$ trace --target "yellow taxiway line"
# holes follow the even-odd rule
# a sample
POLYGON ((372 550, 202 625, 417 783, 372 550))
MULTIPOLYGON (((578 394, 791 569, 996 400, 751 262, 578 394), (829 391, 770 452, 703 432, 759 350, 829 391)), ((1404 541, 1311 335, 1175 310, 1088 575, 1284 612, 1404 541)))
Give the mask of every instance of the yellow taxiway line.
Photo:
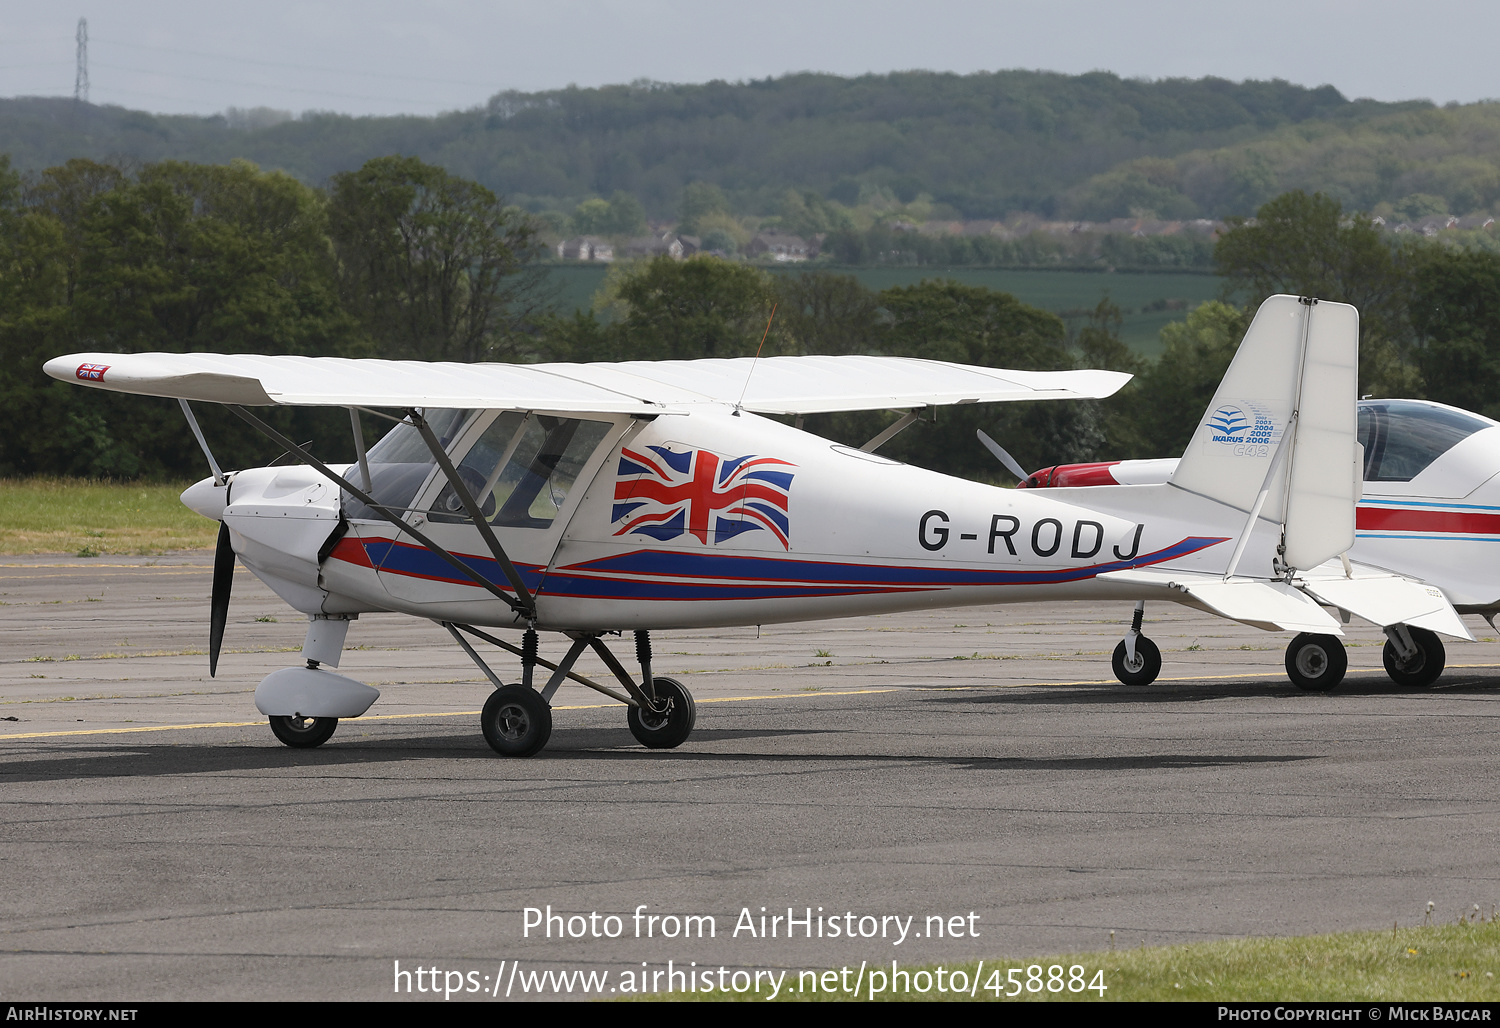
MULTIPOLYGON (((911 690, 930 691, 981 691, 1006 688, 1100 685, 1117 685, 1116 679, 1108 679, 1042 683, 1038 682, 1020 682, 989 685, 919 686, 895 686, 854 690, 820 690, 762 695, 705 698, 694 700, 698 704, 795 699, 874 694, 911 690)), ((40 738, 224 728, 257 727, 264 725, 264 721, 214 722, 125 728, 91 729, 0 735, 0 741, 40 738)), ((439 717, 480 716, 481 710, 467 710, 406 714, 383 714, 343 720, 347 722, 370 722, 439 717)), ((1160 678, 1156 682, 1219 681, 1279 677, 1262 673, 1160 678)), ((558 706, 553 710, 601 709, 620 705, 599 703, 558 706)), ((1497 664, 1448 665, 1452 669, 1499 669, 1497 664)), ((1348 673, 1385 673, 1380 669, 1353 669, 1348 673)))
MULTIPOLYGON (((266 723, 262 720, 246 722, 218 722, 124 728, 92 729, 12 734, 0 735, 0 741, 39 738, 92 735, 121 734, 200 729, 252 727, 261 727, 266 723)), ((898 687, 840 691, 823 691, 776 695, 712 698, 696 700, 697 704, 750 701, 755 700, 809 698, 891 692, 900 691, 898 687)), ((481 710, 374 715, 341 720, 348 724, 357 721, 362 723, 406 719, 463 716, 480 716, 481 710)), ((556 706, 552 710, 570 710, 599 709, 621 705, 617 703, 606 703, 556 706)))

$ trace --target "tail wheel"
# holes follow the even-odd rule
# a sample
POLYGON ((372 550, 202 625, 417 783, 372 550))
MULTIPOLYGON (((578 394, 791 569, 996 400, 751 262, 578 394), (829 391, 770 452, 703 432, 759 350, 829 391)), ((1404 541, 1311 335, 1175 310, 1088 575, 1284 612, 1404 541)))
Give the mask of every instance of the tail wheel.
POLYGON ((508 685, 494 691, 486 701, 481 717, 482 731, 487 742, 500 755, 514 757, 529 757, 540 751, 548 741, 552 727, 552 719, 550 707, 542 696, 534 690, 520 685, 508 685))
POLYGON ((1145 636, 1137 636, 1135 643, 1135 657, 1133 661, 1129 659, 1125 642, 1123 640, 1117 644, 1112 657, 1112 668, 1117 679, 1125 685, 1134 686, 1143 686, 1151 684, 1159 675, 1162 665, 1162 658, 1158 646, 1145 636))
POLYGON ((1417 652, 1403 661, 1389 638, 1382 651, 1383 663, 1390 678, 1398 685, 1409 688, 1426 688, 1435 682, 1444 669, 1446 656, 1443 644, 1434 632, 1410 626, 1407 630, 1417 652))
POLYGON ((681 745, 689 736, 694 728, 696 716, 695 705, 689 691, 679 682, 672 678, 656 677, 652 681, 660 709, 654 710, 632 706, 627 709, 627 721, 632 734, 644 746, 654 749, 670 749, 681 745))
POLYGON ((1327 692, 1333 690, 1343 679, 1347 670, 1347 652, 1342 642, 1336 636, 1307 633, 1302 633, 1295 637, 1286 649, 1285 666, 1289 679, 1300 690, 1312 692, 1327 692))
POLYGON ((274 735, 282 742, 288 746, 296 748, 313 748, 321 745, 333 735, 338 725, 338 719, 325 717, 269 716, 269 723, 274 735))

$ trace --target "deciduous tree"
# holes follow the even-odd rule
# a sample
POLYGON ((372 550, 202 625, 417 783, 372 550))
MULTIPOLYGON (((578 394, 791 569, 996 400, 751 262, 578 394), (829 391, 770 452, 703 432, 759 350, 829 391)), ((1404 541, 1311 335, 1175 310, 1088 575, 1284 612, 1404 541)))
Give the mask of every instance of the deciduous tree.
MULTIPOLYGON (((1009 294, 950 281, 927 280, 915 286, 890 288, 878 294, 885 320, 878 346, 886 353, 984 366, 1028 370, 1063 370, 1075 367, 1062 321, 1055 315, 1024 304, 1009 294)), ((885 446, 881 452, 951 474, 1002 480, 1010 478, 976 440, 975 430, 982 427, 1029 469, 1057 463, 1094 459, 1103 440, 1098 405, 1050 402, 1013 403, 938 409, 935 424, 914 426, 885 446)), ((862 432, 879 425, 862 425, 862 432)))
POLYGON ((1221 381, 1247 329, 1250 312, 1221 301, 1210 301, 1194 309, 1184 321, 1170 323, 1162 328, 1163 350, 1159 358, 1137 377, 1131 410, 1139 444, 1134 448, 1107 451, 1109 457, 1180 457, 1221 381))
POLYGON ((1339 201, 1323 195, 1294 191, 1282 195, 1260 207, 1254 220, 1228 218, 1230 227, 1215 247, 1215 262, 1231 288, 1253 307, 1272 294, 1287 293, 1353 304, 1360 312, 1360 391, 1399 395, 1416 388, 1416 376, 1402 358, 1401 348, 1408 338, 1405 254, 1393 246, 1365 216, 1345 213, 1339 201))
MULTIPOLYGON (((751 356, 756 352, 774 302, 770 277, 755 267, 706 256, 680 261, 658 256, 621 284, 616 295, 626 310, 619 328, 624 346, 635 357, 675 359, 751 356)), ((779 352, 779 338, 767 341, 767 352, 779 352)))
POLYGON ((381 356, 433 360, 475 361, 516 355, 524 327, 545 300, 537 261, 541 252, 535 226, 523 212, 506 206, 486 188, 411 157, 392 156, 370 160, 359 170, 333 176, 329 210, 331 235, 338 258, 342 302, 357 317, 381 356))
POLYGON ((1427 397, 1500 419, 1500 255, 1492 252, 1467 252, 1433 248, 1418 257, 1412 280, 1411 319, 1416 337, 1414 359, 1422 374, 1427 397))

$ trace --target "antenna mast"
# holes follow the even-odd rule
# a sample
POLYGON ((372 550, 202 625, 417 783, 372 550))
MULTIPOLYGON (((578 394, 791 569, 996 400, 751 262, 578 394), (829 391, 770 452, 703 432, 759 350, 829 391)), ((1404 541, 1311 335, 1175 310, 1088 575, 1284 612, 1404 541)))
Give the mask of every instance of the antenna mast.
POLYGON ((80 17, 76 32, 76 64, 75 87, 75 102, 87 103, 89 99, 89 81, 87 63, 88 30, 86 18, 80 17))

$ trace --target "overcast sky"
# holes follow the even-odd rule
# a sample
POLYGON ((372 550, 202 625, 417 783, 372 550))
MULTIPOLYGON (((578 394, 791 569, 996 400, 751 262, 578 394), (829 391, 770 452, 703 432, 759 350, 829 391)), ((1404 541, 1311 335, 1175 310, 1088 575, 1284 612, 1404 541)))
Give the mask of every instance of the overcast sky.
POLYGON ((90 100, 159 112, 210 114, 232 106, 333 110, 359 114, 432 113, 481 105, 494 92, 602 85, 646 78, 669 82, 736 81, 810 69, 847 75, 919 68, 959 72, 1021 68, 1077 73, 1104 68, 1126 77, 1282 78, 1311 87, 1330 82, 1350 97, 1471 102, 1500 95, 1500 63, 1495 60, 1500 4, 1449 0, 1130 0, 1055 0, 1023 3, 997 0, 386 0, 263 0, 235 4, 201 0, 0 0, 0 96, 74 94, 75 31, 80 15, 88 19, 90 100))

